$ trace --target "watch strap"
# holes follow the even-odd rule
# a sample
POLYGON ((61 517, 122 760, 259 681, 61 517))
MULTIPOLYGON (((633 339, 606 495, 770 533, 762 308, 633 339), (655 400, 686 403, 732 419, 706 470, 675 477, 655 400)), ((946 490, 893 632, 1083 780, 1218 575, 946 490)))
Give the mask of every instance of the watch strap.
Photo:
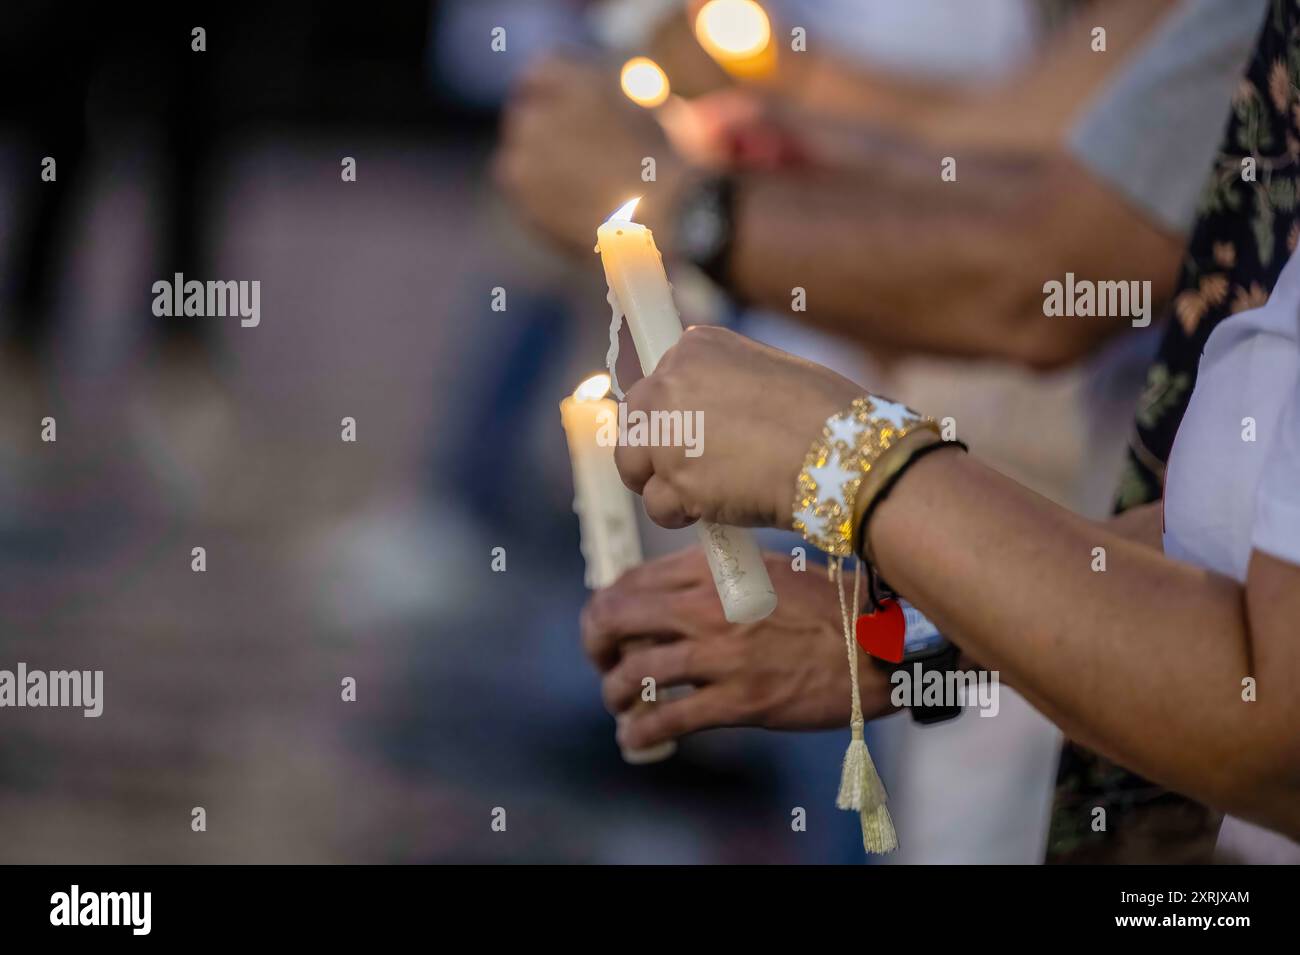
POLYGON ((724 175, 711 175, 690 186, 678 207, 677 244, 679 253, 718 285, 729 290, 731 282, 730 274, 735 232, 737 185, 735 177, 724 175))

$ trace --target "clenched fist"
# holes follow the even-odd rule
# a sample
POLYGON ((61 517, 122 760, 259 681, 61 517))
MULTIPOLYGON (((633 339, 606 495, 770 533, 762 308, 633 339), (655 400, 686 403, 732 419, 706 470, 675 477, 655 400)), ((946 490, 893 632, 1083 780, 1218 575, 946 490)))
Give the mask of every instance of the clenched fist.
POLYGON ((626 396, 629 418, 634 411, 675 410, 696 414, 703 423, 702 453, 690 457, 678 446, 618 446, 615 461, 626 485, 643 496, 647 513, 659 525, 676 528, 701 520, 744 526, 791 527, 796 480, 806 454, 828 418, 847 407, 866 390, 831 370, 717 327, 699 326, 687 329, 680 341, 666 352, 654 372, 630 388, 626 396))
POLYGON ((629 102, 620 90, 617 68, 608 64, 554 56, 531 67, 505 111, 500 146, 494 162, 495 178, 516 211, 554 240, 574 252, 591 252, 596 228, 630 197, 645 193, 651 197, 642 208, 643 221, 654 229, 661 244, 670 248, 671 228, 668 219, 687 168, 651 112, 629 102), (655 159, 655 181, 647 183, 641 178, 644 158, 655 159))

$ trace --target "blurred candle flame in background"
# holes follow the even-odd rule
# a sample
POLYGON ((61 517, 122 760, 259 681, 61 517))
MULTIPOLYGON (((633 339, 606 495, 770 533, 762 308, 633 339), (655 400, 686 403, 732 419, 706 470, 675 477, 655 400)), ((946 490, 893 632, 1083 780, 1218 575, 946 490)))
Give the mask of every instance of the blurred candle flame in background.
POLYGON ((771 25, 765 10, 754 0, 711 0, 698 11, 695 22, 695 34, 701 45, 722 67, 735 76, 753 78, 767 75, 775 67, 775 52, 771 39, 771 25))
POLYGON ((628 98, 639 105, 648 108, 656 107, 665 102, 671 91, 666 73, 652 60, 642 55, 626 61, 621 72, 621 83, 623 91, 628 98))

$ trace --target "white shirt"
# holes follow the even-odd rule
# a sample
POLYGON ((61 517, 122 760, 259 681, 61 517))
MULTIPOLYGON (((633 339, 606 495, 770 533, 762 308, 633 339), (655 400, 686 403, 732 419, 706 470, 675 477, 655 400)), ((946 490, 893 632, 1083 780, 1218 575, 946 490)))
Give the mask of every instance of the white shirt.
MULTIPOLYGON (((1201 358, 1196 386, 1172 449, 1166 473, 1164 551, 1169 556, 1244 581, 1253 549, 1300 566, 1300 300, 1300 255, 1292 255, 1266 305, 1228 318, 1210 335, 1201 358)), ((1228 816, 1218 837, 1220 851, 1247 861, 1300 863, 1300 844, 1228 816)))

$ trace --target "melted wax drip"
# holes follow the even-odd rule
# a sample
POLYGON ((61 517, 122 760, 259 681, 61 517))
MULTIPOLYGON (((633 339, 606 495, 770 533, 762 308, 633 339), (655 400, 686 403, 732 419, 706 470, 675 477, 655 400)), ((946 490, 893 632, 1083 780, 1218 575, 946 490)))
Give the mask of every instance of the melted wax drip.
POLYGON ((611 392, 619 402, 624 400, 625 396, 618 383, 616 365, 619 353, 619 333, 624 317, 616 294, 612 287, 608 288, 607 300, 611 307, 610 343, 606 358, 606 364, 611 382, 611 392))

